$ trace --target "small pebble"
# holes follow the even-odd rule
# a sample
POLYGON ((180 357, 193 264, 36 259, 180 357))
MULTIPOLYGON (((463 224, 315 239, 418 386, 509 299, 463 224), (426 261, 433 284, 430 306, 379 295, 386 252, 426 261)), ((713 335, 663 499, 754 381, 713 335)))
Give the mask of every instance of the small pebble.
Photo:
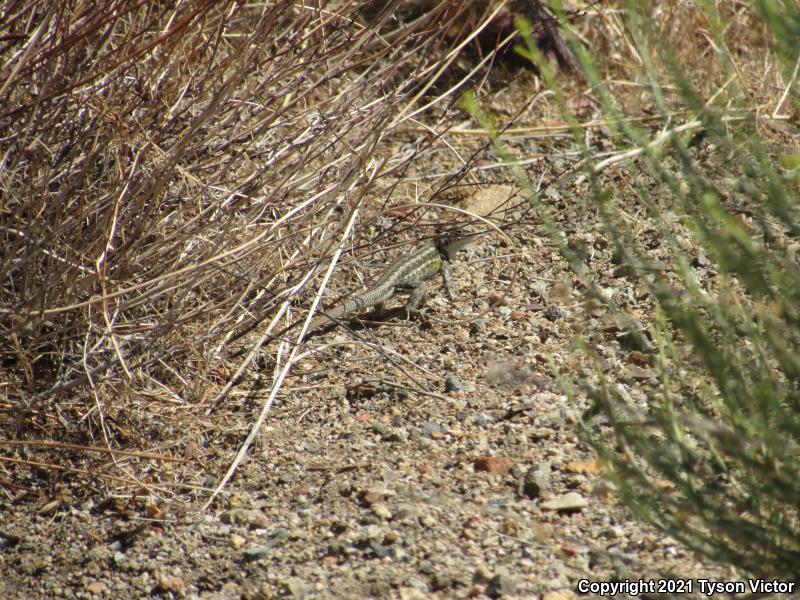
POLYGON ((453 375, 449 375, 445 380, 444 385, 445 393, 463 391, 465 387, 464 383, 460 379, 453 375))
POLYGON ((588 504, 587 500, 578 492, 569 492, 542 504, 542 509, 560 512, 572 512, 580 510, 586 507, 588 504))
POLYGON ((491 572, 483 565, 479 565, 473 572, 472 582, 478 584, 486 584, 491 580, 493 576, 491 572))
POLYGON ((496 574, 489 582, 486 588, 486 594, 491 598, 501 598, 505 596, 511 596, 515 594, 517 583, 512 577, 504 574, 496 574))
POLYGON ((391 518, 392 514, 390 510, 387 505, 381 502, 377 502, 370 505, 370 510, 377 516, 383 519, 387 520, 391 518))
POLYGON ((411 587, 400 587, 399 590, 399 596, 401 600, 426 600, 428 597, 426 593, 415 588, 411 587))
POLYGON ((543 316, 550 321, 554 322, 558 320, 562 319, 567 316, 567 312, 562 308, 558 305, 554 304, 550 304, 543 313, 543 316))
POLYGON ((525 496, 531 499, 537 499, 544 493, 549 493, 551 489, 550 472, 550 468, 549 464, 538 465, 527 470, 520 484, 519 493, 521 496, 525 496))
POLYGON ((253 561, 268 556, 272 550, 271 546, 267 545, 259 545, 257 546, 252 546, 244 550, 243 555, 244 559, 248 561, 253 561))
POLYGON ((437 520, 429 515, 423 515, 419 520, 420 524, 429 529, 434 528, 437 524, 437 520))
POLYGON ((513 466, 513 462, 509 456, 484 456, 473 459, 474 470, 479 471, 487 472, 494 475, 507 475, 511 470, 513 466))
POLYGON ((478 427, 485 428, 489 427, 493 423, 493 419, 488 415, 484 413, 480 413, 475 417, 474 417, 473 421, 478 427))

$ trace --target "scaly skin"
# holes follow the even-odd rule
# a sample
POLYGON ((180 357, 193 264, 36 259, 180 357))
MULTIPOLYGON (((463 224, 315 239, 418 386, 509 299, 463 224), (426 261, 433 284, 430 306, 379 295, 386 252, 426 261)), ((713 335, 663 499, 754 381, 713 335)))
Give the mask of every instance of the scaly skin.
POLYGON ((417 309, 426 294, 426 282, 441 271, 448 294, 452 299, 452 288, 450 276, 449 260, 460 250, 468 244, 476 234, 464 234, 456 233, 445 235, 435 242, 429 242, 411 251, 397 260, 367 289, 357 294, 313 320, 309 327, 309 332, 332 323, 359 310, 380 304, 391 298, 399 290, 412 290, 406 307, 409 312, 417 309))

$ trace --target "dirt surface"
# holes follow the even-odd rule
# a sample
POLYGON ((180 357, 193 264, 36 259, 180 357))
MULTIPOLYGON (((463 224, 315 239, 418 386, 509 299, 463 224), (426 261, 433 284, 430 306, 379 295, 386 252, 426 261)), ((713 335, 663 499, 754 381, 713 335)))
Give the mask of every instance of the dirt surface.
MULTIPOLYGON (((583 584, 616 581, 654 581, 641 597, 689 597, 687 585, 701 598, 700 580, 746 582, 731 570, 702 563, 676 541, 634 519, 619 503, 591 449, 579 438, 577 423, 593 409, 581 393, 573 403, 559 389, 559 375, 589 384, 597 377, 577 345, 590 344, 602 355, 607 376, 635 402, 644 402, 647 389, 661 385, 649 367, 651 349, 627 341, 604 303, 586 296, 583 281, 591 277, 635 321, 647 326, 654 308, 640 286, 615 261, 596 214, 576 199, 588 193, 587 184, 572 176, 557 178, 576 158, 567 133, 510 140, 515 153, 546 158, 528 167, 534 181, 554 182, 541 190, 563 230, 583 256, 584 271, 576 274, 522 206, 505 214, 507 223, 526 215, 526 222, 508 229, 513 245, 490 233, 462 253, 454 264, 455 301, 448 301, 435 281, 422 316, 407 320, 396 313, 320 334, 307 343, 312 354, 290 375, 247 457, 210 510, 197 512, 220 479, 262 409, 273 367, 267 358, 260 363, 261 388, 237 387, 224 404, 208 416, 209 427, 226 430, 225 444, 210 444, 202 428, 177 433, 184 462, 162 463, 146 487, 157 490, 159 478, 180 472, 188 491, 177 500, 164 504, 144 491, 139 496, 119 498, 100 489, 74 488, 67 474, 57 483, 64 495, 48 495, 38 504, 20 501, 9 487, 0 499, 0 591, 3 598, 134 598, 138 597, 237 598, 536 598, 562 600, 582 595, 583 584)), ((468 207, 500 205, 516 191, 488 153, 481 174, 454 201, 468 207)), ((327 300, 358 287, 356 274, 371 280, 395 249, 339 272, 327 300)), ((495 106, 509 112, 530 94, 532 75, 522 74, 497 93, 495 106)), ((419 162, 408 180, 459 168, 446 149, 419 162)), ((627 196, 631 224, 657 256, 659 247, 634 195, 627 196)), ((614 170, 609 180, 621 198, 626 196, 630 169, 614 170)), ((534 104, 518 123, 535 126, 542 119, 534 104)))
MULTIPOLYGON (((158 506, 145 496, 101 503, 92 489, 37 508, 3 499, 3 597, 146 597, 260 598, 264 597, 417 598, 485 597, 558 599, 575 597, 580 580, 594 582, 684 579, 736 580, 735 574, 697 562, 681 545, 631 518, 618 503, 591 450, 578 437, 576 423, 588 404, 570 402, 559 390, 556 373, 593 375, 575 341, 602 345, 610 376, 637 401, 643 401, 643 387, 659 385, 647 368, 646 353, 621 346, 604 310, 584 298, 580 280, 534 224, 509 229, 514 246, 489 233, 460 255, 454 266, 456 301, 449 303, 435 281, 423 316, 409 320, 392 313, 368 325, 325 332, 308 343, 314 354, 291 374, 255 444, 214 508, 198 516, 195 505, 158 506)), ((182 452, 193 465, 203 464, 207 479, 192 482, 208 489, 217 483, 266 399, 266 393, 240 391, 210 418, 230 431, 228 446, 204 446, 202 434, 188 437, 182 452)), ((560 208, 565 231, 587 245, 586 267, 612 294, 629 296, 634 315, 646 323, 650 307, 612 261, 607 241, 564 192, 547 192, 560 208)), ((510 186, 485 184, 471 202, 495 204, 514 192, 510 186)), ((379 271, 384 261, 376 258, 363 268, 379 271)), ((346 291, 351 279, 344 275, 334 287, 346 291)), ((209 494, 197 492, 198 505, 209 494)))

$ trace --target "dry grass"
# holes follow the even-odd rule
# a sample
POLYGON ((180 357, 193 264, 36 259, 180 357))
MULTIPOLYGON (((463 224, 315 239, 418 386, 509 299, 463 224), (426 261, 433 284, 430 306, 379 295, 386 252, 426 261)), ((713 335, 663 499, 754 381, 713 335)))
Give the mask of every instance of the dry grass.
MULTIPOLYGON (((198 436, 218 432, 219 425, 206 417, 213 400, 247 363, 230 349, 255 350, 244 334, 258 328, 273 333, 297 319, 297 310, 319 296, 317 273, 352 237, 360 205, 384 179, 405 170, 414 153, 394 152, 383 140, 403 125, 410 100, 433 83, 464 37, 457 28, 469 3, 438 3, 400 24, 396 19, 400 2, 375 3, 337 2, 315 7, 294 3, 131 3, 109 0, 89 5, 71 2, 12 3, 4 8, 0 79, 0 156, 0 229, 5 249, 0 260, 0 390, 0 428, 18 440, 50 440, 61 454, 30 443, 22 452, 7 444, 6 468, 58 468, 84 474, 94 446, 103 447, 112 461, 94 465, 94 475, 110 483, 115 477, 136 485, 150 466, 119 463, 117 448, 154 448, 166 457, 198 436), (85 451, 66 461, 62 439, 81 444, 85 451)), ((418 136, 417 147, 423 150, 436 136, 418 136)))
MULTIPOLYGON (((200 439, 240 440, 242 431, 213 411, 260 357, 277 381, 260 411, 263 420, 285 374, 302 355, 298 344, 273 340, 315 308, 335 264, 366 237, 385 239, 398 228, 379 217, 416 194, 429 200, 450 182, 450 175, 424 182, 408 178, 419 155, 432 149, 450 157, 469 157, 476 147, 447 132, 456 117, 451 107, 467 80, 490 89, 492 81, 480 78, 495 57, 478 53, 475 69, 453 70, 490 22, 503 18, 497 3, 332 2, 314 7, 291 2, 235 4, 199 2, 182 5, 107 0, 91 5, 74 2, 9 3, 0 19, 9 34, 0 40, 0 230, 5 248, 0 260, 0 428, 26 446, 5 444, 1 467, 12 480, 59 469, 115 487, 147 486, 159 496, 203 487, 197 466, 170 467, 165 463, 200 439), (126 456, 119 450, 148 449, 149 455, 126 456)), ((746 90, 758 115, 788 115, 786 73, 768 56, 769 34, 755 27, 745 2, 725 5, 731 51, 715 45, 708 20, 695 4, 660 2, 652 26, 665 30, 686 70, 720 109, 739 114, 727 92, 733 83, 746 90), (732 83, 716 65, 721 50, 734 59, 741 77, 732 83)), ((601 73, 628 116, 650 118, 656 109, 635 43, 623 28, 620 3, 592 3, 574 20, 575 33, 598 56, 601 73)), ((586 121, 598 106, 585 85, 566 73, 575 106, 587 105, 586 121)), ((566 128, 555 103, 543 98, 536 104, 536 121, 566 128)), ((693 116, 667 88, 676 126, 693 116)), ((470 160, 455 159, 458 178, 470 169, 470 160)), ((421 212, 402 210, 407 220, 420 219, 421 212)))

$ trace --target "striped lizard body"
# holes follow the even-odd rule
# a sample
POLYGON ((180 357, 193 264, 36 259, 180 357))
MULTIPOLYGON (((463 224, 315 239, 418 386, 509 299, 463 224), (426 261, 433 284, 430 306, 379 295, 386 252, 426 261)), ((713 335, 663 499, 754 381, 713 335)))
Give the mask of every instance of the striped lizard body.
POLYGON ((453 255, 469 243, 476 234, 447 233, 434 242, 428 242, 404 255, 392 263, 386 270, 371 286, 313 320, 308 329, 309 333, 364 308, 381 304, 392 297, 398 291, 412 290, 405 308, 410 312, 416 310, 426 295, 426 282, 441 271, 448 296, 453 298, 449 262, 453 255))

